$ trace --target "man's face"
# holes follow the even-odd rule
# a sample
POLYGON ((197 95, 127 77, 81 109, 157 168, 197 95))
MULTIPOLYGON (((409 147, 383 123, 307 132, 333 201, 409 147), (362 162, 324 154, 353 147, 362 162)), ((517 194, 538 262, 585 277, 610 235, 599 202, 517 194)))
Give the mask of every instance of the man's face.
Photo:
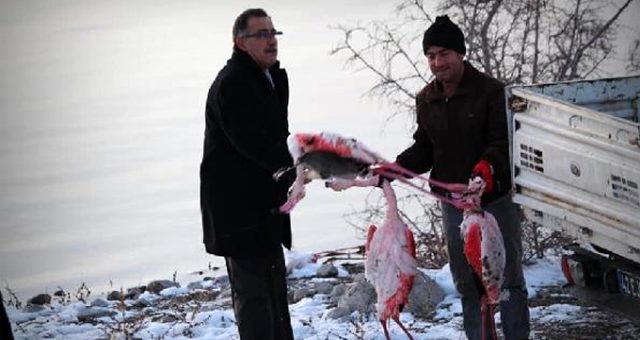
POLYGON ((274 65, 277 60, 277 48, 278 42, 273 32, 275 32, 271 19, 268 17, 251 17, 248 21, 248 25, 245 34, 237 37, 235 42, 238 47, 249 54, 253 59, 262 69, 266 69, 274 65), (264 34, 260 36, 255 36, 255 34, 264 34))
POLYGON ((437 80, 445 83, 455 81, 460 79, 464 71, 464 55, 453 50, 437 46, 432 46, 428 48, 426 55, 430 69, 435 76, 437 80))

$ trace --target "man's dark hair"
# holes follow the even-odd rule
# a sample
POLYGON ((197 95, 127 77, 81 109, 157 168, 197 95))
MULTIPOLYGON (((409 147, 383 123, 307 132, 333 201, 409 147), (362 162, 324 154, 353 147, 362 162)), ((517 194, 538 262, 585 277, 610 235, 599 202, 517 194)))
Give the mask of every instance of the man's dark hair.
POLYGON ((249 19, 252 17, 268 17, 268 14, 263 9, 259 8, 252 8, 246 10, 239 15, 236 19, 233 26, 232 35, 233 40, 245 32, 247 28, 249 19))

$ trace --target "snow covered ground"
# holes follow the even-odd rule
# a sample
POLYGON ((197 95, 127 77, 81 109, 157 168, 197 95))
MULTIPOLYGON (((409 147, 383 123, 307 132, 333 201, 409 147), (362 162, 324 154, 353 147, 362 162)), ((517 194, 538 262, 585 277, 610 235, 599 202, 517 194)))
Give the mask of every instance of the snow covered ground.
MULTIPOLYGON (((100 310, 109 316, 98 317, 90 321, 78 318, 91 302, 54 302, 43 309, 30 312, 9 305, 8 312, 17 339, 36 339, 40 338, 59 339, 123 339, 129 336, 142 339, 238 339, 233 312, 228 305, 218 303, 206 297, 213 288, 214 281, 201 281, 195 285, 163 289, 158 295, 146 291, 134 301, 126 300, 127 309, 123 311, 119 302, 100 299, 93 302, 92 310, 100 310), (129 308, 143 304, 145 308, 129 308), (198 296, 206 296, 198 301, 198 296)), ((290 305, 292 327, 296 339, 385 339, 375 316, 352 313, 350 321, 344 322, 328 318, 327 313, 331 307, 326 294, 317 294, 290 305)), ((428 320, 416 318, 408 313, 403 313, 400 318, 417 339, 463 339, 461 308, 447 265, 441 269, 423 269, 424 273, 436 281, 446 294, 444 301, 439 304, 432 318, 428 320)), ((575 325, 587 324, 597 319, 603 319, 603 315, 592 307, 584 307, 576 304, 561 302, 531 307, 532 339, 554 339, 544 332, 535 330, 553 329, 554 325, 563 325, 563 329, 575 325)), ((550 257, 525 268, 530 300, 534 301, 541 291, 550 287, 561 287, 564 282, 557 257, 550 257)), ((289 252, 287 256, 288 265, 297 262, 299 269, 294 269, 289 277, 293 280, 321 280, 314 277, 319 264, 305 261, 310 258, 309 254, 289 252)), ((406 337, 398 327, 390 325, 392 339, 405 339, 406 337)), ((350 276, 345 268, 340 266, 338 276, 342 278, 350 276)), ((626 321, 621 328, 637 327, 626 321)), ((618 337, 613 333, 609 333, 615 338, 626 338, 624 334, 618 337)), ((499 314, 496 318, 499 327, 499 314)))

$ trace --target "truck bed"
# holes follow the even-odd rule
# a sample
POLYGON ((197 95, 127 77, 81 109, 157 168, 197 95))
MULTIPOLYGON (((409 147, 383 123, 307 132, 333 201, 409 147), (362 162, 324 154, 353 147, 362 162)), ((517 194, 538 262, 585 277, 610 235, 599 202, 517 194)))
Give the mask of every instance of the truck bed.
POLYGON ((533 85, 518 85, 508 86, 506 91, 512 172, 514 189, 514 201, 522 206, 527 218, 531 221, 562 232, 583 242, 592 244, 640 264, 640 129, 638 109, 640 105, 640 77, 618 78, 533 85))

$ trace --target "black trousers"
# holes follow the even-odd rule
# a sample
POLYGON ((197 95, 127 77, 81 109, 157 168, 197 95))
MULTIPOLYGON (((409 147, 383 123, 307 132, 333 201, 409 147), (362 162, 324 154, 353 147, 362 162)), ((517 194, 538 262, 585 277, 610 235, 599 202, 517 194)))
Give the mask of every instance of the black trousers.
POLYGON ((225 257, 226 266, 230 281, 232 292, 232 297, 234 312, 241 340, 293 340, 293 334, 291 326, 287 297, 286 269, 282 249, 276 254, 259 258, 247 258, 225 257))
MULTIPOLYGON (((520 219, 517 205, 511 201, 511 195, 506 195, 487 205, 485 209, 494 215, 500 228, 504 241, 506 256, 506 265, 504 271, 504 281, 501 289, 509 292, 509 300, 500 302, 501 324, 505 340, 513 340, 528 339, 530 331, 528 300, 528 295, 522 265, 522 248, 520 219)), ((448 204, 442 204, 443 225, 446 230, 450 264, 450 268, 456 288, 460 294, 463 310, 463 318, 465 333, 470 340, 482 339, 482 330, 480 299, 473 272, 464 255, 463 248, 464 244, 460 236, 460 230, 459 226, 463 218, 461 211, 448 204)), ((490 333, 485 338, 490 339, 490 333)), ((484 328, 488 330, 488 324, 484 328)))
POLYGON ((0 340, 14 340, 13 336, 10 323, 5 310, 3 302, 2 294, 0 291, 0 340))

